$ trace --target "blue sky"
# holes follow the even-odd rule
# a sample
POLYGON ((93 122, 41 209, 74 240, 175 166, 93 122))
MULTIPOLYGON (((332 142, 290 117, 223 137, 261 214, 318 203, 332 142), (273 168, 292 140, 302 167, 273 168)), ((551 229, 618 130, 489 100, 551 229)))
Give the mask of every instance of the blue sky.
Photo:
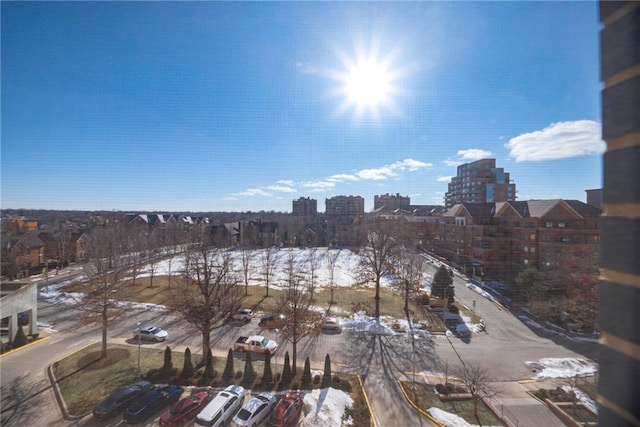
POLYGON ((1 148, 2 208, 30 208, 143 211, 290 211, 292 199, 314 197, 323 212, 325 199, 337 195, 361 195, 370 211, 375 194, 396 193, 411 197, 412 204, 442 204, 449 177, 456 174, 456 165, 493 156, 517 184, 518 199, 560 198, 585 200, 585 189, 602 187, 602 155, 597 2, 255 2, 2 2, 2 135, 1 148))

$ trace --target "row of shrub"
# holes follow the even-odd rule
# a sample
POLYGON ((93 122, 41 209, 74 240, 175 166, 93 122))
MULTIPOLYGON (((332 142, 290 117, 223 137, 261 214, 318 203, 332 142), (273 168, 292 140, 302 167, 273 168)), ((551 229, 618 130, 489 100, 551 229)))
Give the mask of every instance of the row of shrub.
POLYGON ((221 375, 214 368, 214 359, 210 349, 207 354, 204 363, 196 368, 193 364, 190 348, 185 349, 183 369, 178 374, 178 369, 173 367, 171 348, 167 346, 164 353, 164 362, 162 367, 147 372, 146 379, 156 383, 169 383, 183 385, 214 386, 220 386, 224 387, 231 384, 238 384, 249 389, 257 388, 264 391, 292 389, 298 389, 309 390, 315 388, 322 388, 333 387, 350 393, 352 388, 349 380, 342 380, 337 376, 332 376, 330 356, 326 354, 323 375, 317 375, 312 378, 309 357, 305 359, 304 367, 301 375, 294 375, 291 367, 289 353, 285 353, 282 372, 274 375, 271 365, 271 355, 265 355, 263 374, 259 376, 253 366, 251 353, 246 353, 243 371, 235 371, 233 351, 229 348, 224 370, 221 375))

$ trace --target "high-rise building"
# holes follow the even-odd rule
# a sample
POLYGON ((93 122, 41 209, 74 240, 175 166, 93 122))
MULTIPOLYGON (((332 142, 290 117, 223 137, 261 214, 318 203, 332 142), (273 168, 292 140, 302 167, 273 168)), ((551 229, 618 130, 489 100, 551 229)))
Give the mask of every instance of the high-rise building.
POLYGON ((410 198, 407 196, 402 196, 398 193, 395 195, 387 194, 374 196, 374 210, 382 209, 389 210, 402 209, 406 210, 410 209, 410 198))
POLYGON ((459 203, 491 203, 512 201, 516 201, 516 184, 510 181, 509 173, 505 172, 503 168, 496 168, 495 159, 482 159, 476 161, 458 166, 457 171, 457 175, 453 177, 448 185, 448 190, 445 196, 445 207, 450 208, 459 203))
POLYGON ((298 216, 315 217, 317 214, 317 200, 315 199, 301 197, 297 200, 293 200, 292 207, 292 216, 298 216))
POLYGON ((334 196, 336 197, 329 198, 325 200, 325 214, 328 216, 337 216, 350 217, 354 218, 364 214, 364 199, 360 196, 334 196))

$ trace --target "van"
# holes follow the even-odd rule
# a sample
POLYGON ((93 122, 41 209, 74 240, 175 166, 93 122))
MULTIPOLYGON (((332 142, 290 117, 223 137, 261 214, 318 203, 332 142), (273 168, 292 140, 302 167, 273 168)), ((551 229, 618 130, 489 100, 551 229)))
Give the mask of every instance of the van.
POLYGON ((243 387, 236 385, 231 385, 226 388, 217 394, 215 398, 210 402, 205 407, 196 417, 196 424, 211 427, 218 427, 227 424, 231 419, 235 413, 242 405, 247 392, 243 387))

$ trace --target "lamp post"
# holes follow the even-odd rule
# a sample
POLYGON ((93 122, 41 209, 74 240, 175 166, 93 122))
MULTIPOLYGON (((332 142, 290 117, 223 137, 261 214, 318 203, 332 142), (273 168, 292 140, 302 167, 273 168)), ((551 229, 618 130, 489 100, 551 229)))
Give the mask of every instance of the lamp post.
POLYGON ((137 364, 138 373, 140 377, 142 376, 140 362, 141 339, 140 329, 141 322, 137 322, 137 327, 136 332, 137 330, 138 344, 137 364))

